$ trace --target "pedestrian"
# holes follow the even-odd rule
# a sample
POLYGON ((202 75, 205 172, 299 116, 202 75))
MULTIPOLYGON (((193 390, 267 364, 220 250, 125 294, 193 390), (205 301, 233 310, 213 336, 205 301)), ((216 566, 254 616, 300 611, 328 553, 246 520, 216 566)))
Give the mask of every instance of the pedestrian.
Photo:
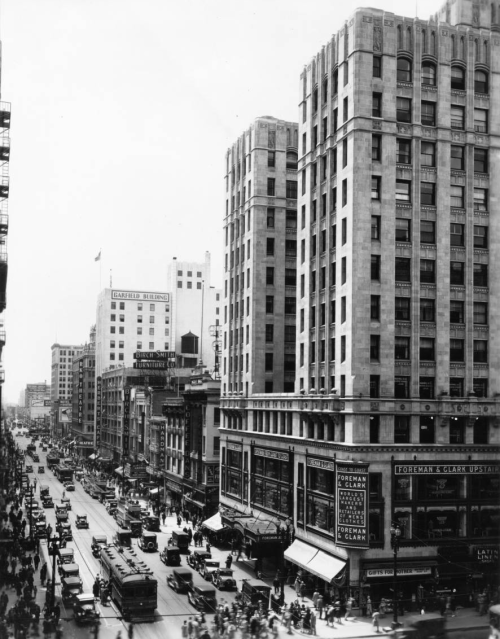
POLYGON ((317 589, 315 589, 315 590, 312 597, 312 602, 315 608, 317 608, 317 602, 319 595, 319 593, 317 589))
POLYGON ((162 522, 165 527, 166 517, 166 513, 167 512, 163 511, 162 516, 162 522))
POLYGON ((181 635, 182 639, 188 639, 188 631, 187 620, 184 620, 184 622, 181 628, 181 635))
POLYGON ((310 622, 311 635, 316 635, 317 631, 316 630, 316 626, 317 616, 314 610, 315 609, 311 609, 310 622))
POLYGON ((207 541, 206 546, 206 550, 207 552, 211 552, 211 545, 209 541, 207 541))
POLYGON ((306 585, 304 581, 302 581, 300 585, 300 596, 302 600, 303 602, 305 598, 306 589, 306 585))
POLYGON ((60 616, 61 610, 60 612, 60 607, 58 603, 56 603, 53 607, 52 611, 54 616, 54 622, 56 626, 59 622, 60 616))
POLYGON ((370 596, 367 597, 366 608, 367 616, 370 618, 372 618, 373 612, 373 607, 372 603, 371 598, 370 596))
POLYGON ((316 602, 316 606, 319 614, 319 618, 321 621, 323 612, 324 606, 324 600, 322 595, 318 593, 318 596, 316 602))
POLYGON ((276 575, 273 582, 274 590, 275 595, 279 594, 280 588, 280 581, 278 577, 278 575, 276 575))
POLYGON ((347 619, 351 616, 353 603, 354 601, 352 597, 349 597, 346 603, 346 608, 345 606, 346 611, 345 613, 344 620, 349 620, 347 619))
POLYGON ((133 639, 134 635, 134 626, 132 622, 130 622, 128 628, 128 639, 133 639))
POLYGON ((193 624, 192 617, 189 617, 187 625, 188 627, 188 635, 189 639, 191 639, 193 634, 193 624))
POLYGON ((118 632, 116 636, 116 639, 121 639, 121 630, 118 630, 118 632))
POLYGON ((97 600, 99 599, 100 587, 100 583, 98 577, 96 577, 96 578, 93 585, 93 591, 94 599, 97 600))
POLYGON ((35 572, 38 571, 38 568, 41 560, 38 552, 36 552, 33 559, 34 561, 35 572))
POLYGON ((379 618, 380 614, 377 610, 376 612, 374 612, 372 616, 373 624, 376 633, 380 633, 380 631, 379 618))
POLYGON ((41 566, 40 573, 41 585, 44 586, 47 574, 47 564, 45 563, 41 566))

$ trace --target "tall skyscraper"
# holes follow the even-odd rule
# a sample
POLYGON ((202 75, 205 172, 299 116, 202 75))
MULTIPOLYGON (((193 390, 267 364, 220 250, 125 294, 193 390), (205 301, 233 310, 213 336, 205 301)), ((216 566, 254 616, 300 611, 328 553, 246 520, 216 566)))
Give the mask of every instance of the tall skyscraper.
POLYGON ((257 393, 293 392, 295 376, 297 213, 297 179, 298 125, 267 116, 256 119, 226 153, 224 243, 225 248, 223 359, 223 392, 243 394, 247 396, 257 393))
POLYGON ((52 353, 51 358, 51 382, 50 389, 52 402, 61 401, 71 404, 72 396, 72 367, 73 359, 80 356, 83 351, 83 345, 62 345, 57 343, 52 345, 51 349, 52 353))
MULTIPOLYGON (((500 421, 498 360, 500 353, 499 299, 500 226, 494 215, 500 187, 493 178, 499 170, 500 86, 496 80, 500 69, 500 14, 490 2, 449 1, 431 20, 410 19, 376 9, 358 9, 303 70, 300 85, 296 395, 234 397, 232 370, 223 377, 221 444, 221 502, 228 508, 222 519, 254 542, 262 562, 279 556, 285 538, 287 568, 304 574, 335 596, 352 596, 362 605, 371 591, 379 597, 394 597, 393 540, 398 544, 397 592, 408 605, 437 587, 454 589, 462 601, 484 587, 496 588, 500 527, 499 453, 500 421), (252 528, 250 515, 260 520, 259 534, 252 528), (275 534, 277 521, 286 536, 275 534)), ((263 323, 251 328, 263 332, 263 323)), ((256 241, 265 244, 264 232, 256 241)))

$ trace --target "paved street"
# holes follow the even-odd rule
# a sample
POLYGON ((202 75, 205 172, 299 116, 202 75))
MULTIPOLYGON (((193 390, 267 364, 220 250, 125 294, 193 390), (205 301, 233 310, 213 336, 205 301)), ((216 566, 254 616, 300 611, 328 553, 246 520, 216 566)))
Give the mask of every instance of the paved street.
MULTIPOLYGON (((85 592, 91 592, 96 575, 100 574, 100 561, 92 556, 90 545, 93 533, 105 533, 109 540, 117 527, 115 520, 106 511, 104 506, 85 492, 80 482, 75 482, 76 492, 67 493, 71 500, 72 508, 69 514, 74 540, 68 544, 75 550, 75 561, 79 566, 85 592), (74 524, 77 514, 86 514, 89 522, 89 529, 77 529, 74 524)), ((180 628, 184 620, 196 614, 185 594, 178 594, 166 585, 166 576, 172 569, 160 562, 159 553, 147 553, 138 548, 136 538, 132 544, 138 555, 151 567, 158 582, 158 604, 154 621, 134 625, 134 637, 139 638, 181 637, 180 628)), ((377 636, 370 619, 354 618, 332 628, 323 620, 317 621, 317 637, 364 637, 377 636)), ((473 637, 477 639, 487 636, 486 619, 469 610, 459 610, 457 617, 449 620, 450 628, 460 628, 456 637, 473 637)), ((123 621, 120 613, 114 604, 107 606, 98 605, 101 617, 100 636, 104 639, 114 639, 120 630, 123 637, 127 636, 128 624, 123 621)), ((73 612, 61 605, 61 623, 65 637, 88 637, 89 627, 78 628, 73 620, 73 612)), ((31 482, 36 476, 38 499, 40 483, 48 484, 55 504, 60 503, 64 487, 47 468, 45 475, 31 474, 31 482)), ((244 578, 255 577, 252 562, 232 560, 239 591, 244 578)), ((176 517, 168 516, 158 535, 158 543, 160 550, 166 545, 173 529, 177 528, 176 517)), ((38 588, 37 601, 43 608, 47 590, 42 586, 37 572, 34 580, 38 588)), ((229 550, 212 547, 212 556, 223 565, 229 550)), ((48 561, 50 577, 52 570, 46 540, 40 544, 42 561, 48 561)), ((236 592, 218 592, 218 603, 233 602, 236 592)), ((289 603, 297 598, 294 589, 288 586, 285 589, 285 602, 289 603)), ((46 509, 47 520, 55 529, 55 509, 46 509)), ((46 465, 46 453, 40 453, 40 464, 33 464, 36 472, 39 465, 46 465)), ((382 628, 390 626, 391 618, 381 620, 381 633, 388 634, 382 628)), ((198 573, 194 571, 194 585, 206 583, 198 573)), ((12 588, 8 592, 10 603, 15 602, 15 592, 12 588)), ((56 594, 60 599, 60 582, 56 574, 56 594)), ((265 579, 270 586, 274 575, 266 575, 265 579)), ((286 635, 286 629, 280 625, 279 634, 286 635)), ((182 565, 186 566, 186 555, 182 555, 182 565)), ((303 603, 312 605, 307 598, 303 603)), ((22 444, 26 446, 26 440, 21 440, 22 444)))

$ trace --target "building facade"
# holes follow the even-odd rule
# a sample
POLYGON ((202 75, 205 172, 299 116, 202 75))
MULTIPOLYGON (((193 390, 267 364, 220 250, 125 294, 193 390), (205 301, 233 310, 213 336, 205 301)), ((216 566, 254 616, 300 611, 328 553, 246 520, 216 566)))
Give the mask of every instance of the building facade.
POLYGON ((71 423, 69 430, 69 435, 76 451, 81 457, 87 457, 93 454, 94 448, 95 388, 95 338, 96 330, 94 325, 90 332, 90 341, 83 346, 82 353, 74 358, 72 366, 71 423))
POLYGON ((222 350, 223 392, 242 393, 247 396, 257 393, 290 392, 294 390, 295 372, 297 216, 297 173, 298 129, 297 124, 270 117, 257 118, 226 153, 224 240, 224 322, 222 350))
POLYGON ((71 405, 73 384, 72 378, 73 372, 72 364, 75 357, 79 357, 83 351, 83 345, 63 345, 56 343, 51 346, 51 383, 50 390, 52 403, 60 400, 64 403, 69 402, 71 405))
POLYGON ((499 261, 500 225, 492 213, 499 202, 499 186, 492 178, 500 168, 497 148, 500 134, 498 16, 487 2, 451 1, 430 21, 409 19, 376 9, 358 9, 306 67, 300 77, 297 316, 296 394, 231 396, 229 371, 223 378, 221 445, 221 502, 244 518, 250 509, 268 520, 279 517, 296 539, 283 553, 289 567, 336 594, 351 594, 361 606, 369 593, 374 601, 392 594, 393 560, 390 529, 400 532, 398 587, 407 601, 454 587, 461 602, 485 586, 496 587, 500 532, 498 453, 500 446, 498 282, 494 276, 499 261))
POLYGON ((172 301, 172 349, 183 359, 179 362, 181 367, 185 368, 197 366, 201 360, 207 369, 214 370, 218 364, 219 351, 217 342, 222 309, 221 290, 211 286, 211 267, 210 254, 207 250, 204 262, 192 262, 180 261, 174 258, 169 266, 167 279, 172 301), (183 342, 182 337, 191 334, 198 338, 195 348, 189 348, 188 340, 188 352, 183 352, 183 342))

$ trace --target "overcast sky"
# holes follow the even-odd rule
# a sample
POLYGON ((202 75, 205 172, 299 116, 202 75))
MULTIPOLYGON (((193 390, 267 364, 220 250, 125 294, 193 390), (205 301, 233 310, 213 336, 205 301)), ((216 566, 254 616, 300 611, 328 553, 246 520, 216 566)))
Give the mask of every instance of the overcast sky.
MULTIPOLYGON (((222 284, 222 240, 224 155, 227 149, 256 116, 269 115, 296 122, 298 115, 298 88, 301 69, 359 5, 331 0, 114 0, 0 0, 0 35, 2 42, 2 100, 12 103, 10 225, 8 238, 9 270, 5 319, 7 342, 2 355, 6 376, 3 401, 16 402, 25 384, 51 380, 51 345, 56 343, 84 344, 94 321, 98 289, 109 285, 111 268, 114 288, 166 291, 166 268, 171 259, 203 261, 206 249, 212 253, 212 284, 222 284), (102 262, 93 261, 102 248, 102 262)), ((417 9, 415 1, 374 0, 363 4, 414 17, 417 9)), ((419 0, 418 15, 425 20, 441 3, 419 0)))

